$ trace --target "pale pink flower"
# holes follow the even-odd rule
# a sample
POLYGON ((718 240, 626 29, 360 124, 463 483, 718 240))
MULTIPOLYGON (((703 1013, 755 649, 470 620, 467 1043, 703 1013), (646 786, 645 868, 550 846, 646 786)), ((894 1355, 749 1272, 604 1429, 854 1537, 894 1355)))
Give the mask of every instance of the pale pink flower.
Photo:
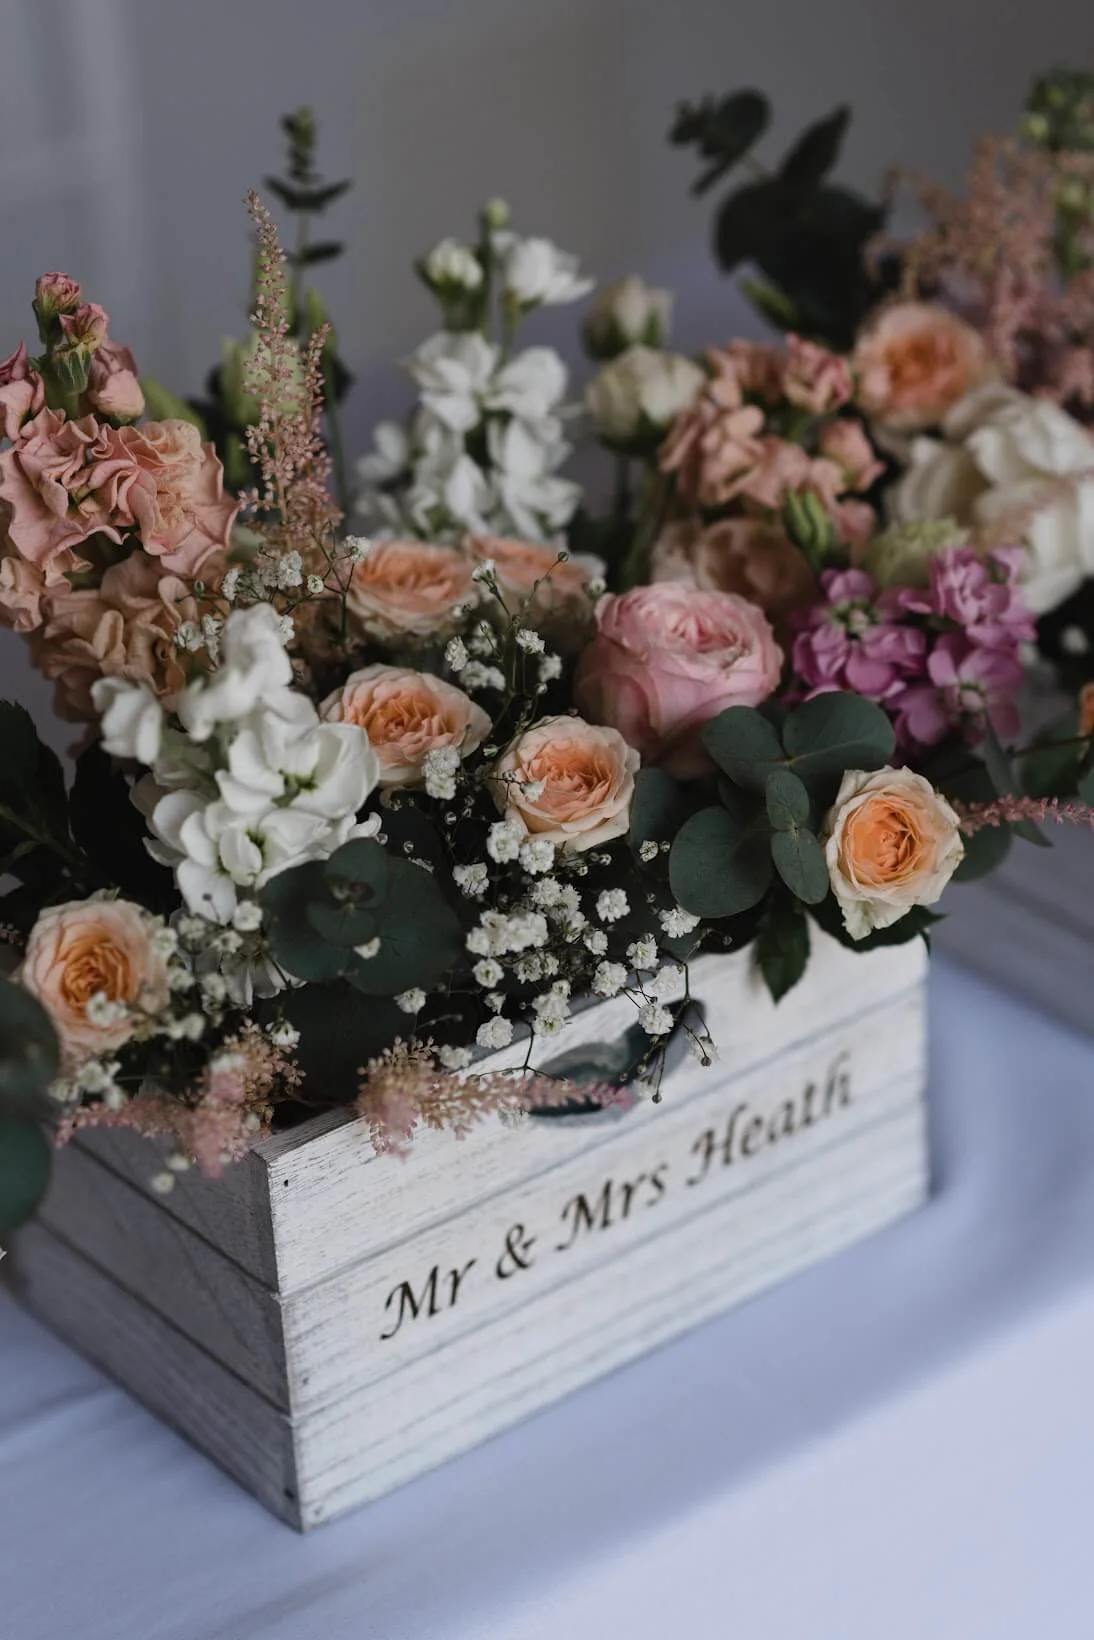
POLYGON ((675 474, 677 487, 683 499, 703 507, 718 507, 738 493, 741 479, 753 469, 763 453, 759 437, 764 424, 764 413, 758 406, 742 404, 740 387, 731 365, 720 369, 692 406, 678 415, 659 451, 658 460, 661 471, 675 474))
MULTIPOLYGON (((21 633, 30 633, 40 626, 43 618, 43 600, 47 592, 47 584, 42 572, 37 566, 10 550, 4 550, 0 556, 0 624, 21 633)), ((57 579, 63 583, 65 577, 61 576, 57 579)))
POLYGON ((779 403, 783 396, 784 356, 779 346, 735 338, 723 347, 708 349, 706 359, 713 376, 733 379, 741 392, 757 398, 770 406, 779 403))
POLYGON ((627 832, 639 755, 615 728, 590 724, 577 716, 558 716, 542 719, 510 745, 498 761, 491 785, 496 803, 506 817, 517 820, 531 836, 555 843, 566 852, 579 852, 599 846, 627 832))
POLYGON ((477 595, 471 558, 453 547, 407 539, 376 542, 353 571, 346 598, 350 619, 361 632, 383 641, 432 638, 453 626, 460 610, 475 602, 477 595))
POLYGON ((647 761, 658 762, 684 778, 704 772, 711 764, 698 736, 701 725, 730 705, 760 705, 778 685, 783 657, 767 618, 757 606, 736 595, 697 588, 681 582, 663 582, 604 598, 597 607, 597 635, 580 658, 574 686, 574 702, 593 719, 615 726, 647 761))
POLYGON ((754 464, 740 475, 736 483, 730 487, 725 499, 738 495, 764 508, 778 510, 787 491, 800 489, 810 483, 813 472, 813 464, 804 449, 799 445, 771 435, 766 435, 757 441, 758 449, 754 464))
POLYGON ((121 530, 134 522, 127 508, 118 509, 104 482, 119 468, 108 442, 110 431, 89 417, 69 422, 62 412, 46 408, 22 426, 17 444, 0 454, 0 499, 8 505, 8 540, 19 554, 49 574, 49 566, 61 558, 67 568, 75 562, 73 551, 92 534, 101 531, 117 544, 122 540, 121 530))
POLYGON ((832 520, 839 540, 848 548, 853 559, 857 561, 877 531, 878 521, 873 508, 864 500, 851 498, 838 501, 831 509, 832 520))
POLYGON ((92 407, 98 414, 120 421, 136 420, 143 413, 145 401, 139 380, 136 363, 130 350, 120 344, 107 340, 101 344, 91 359, 87 395, 92 407))
POLYGON ((326 721, 352 723, 364 729, 380 764, 381 787, 420 786, 424 782, 423 762, 429 752, 452 747, 464 759, 480 746, 492 727, 490 717, 459 688, 436 675, 390 665, 375 664, 356 671, 319 706, 320 716, 326 721))
POLYGON ((971 325, 941 306, 914 301, 895 304, 882 310, 858 337, 853 358, 858 384, 858 402, 882 427, 906 433, 936 425, 958 400, 996 373, 982 336, 971 325))
POLYGON ((783 390, 789 403, 814 415, 826 414, 840 407, 850 399, 852 391, 852 378, 848 360, 791 332, 786 341, 786 360, 783 377, 783 390))
POLYGON ((12 441, 18 439, 23 423, 40 412, 45 406, 44 385, 40 376, 29 366, 25 345, 21 343, 14 353, 0 363, 0 436, 12 441))
POLYGON ((92 353, 106 341, 109 320, 106 312, 98 303, 81 303, 72 310, 59 312, 59 321, 64 340, 61 347, 66 351, 92 353))
POLYGON ((81 299, 81 288, 78 282, 66 274, 59 272, 47 272, 37 279, 35 289, 35 306, 43 316, 67 314, 75 310, 81 299))

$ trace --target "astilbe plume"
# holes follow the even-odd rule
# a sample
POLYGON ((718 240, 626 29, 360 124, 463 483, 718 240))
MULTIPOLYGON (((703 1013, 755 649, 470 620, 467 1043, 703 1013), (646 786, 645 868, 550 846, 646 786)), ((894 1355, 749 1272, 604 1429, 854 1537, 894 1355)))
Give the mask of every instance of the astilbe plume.
POLYGON ((609 1106, 624 1098, 619 1089, 606 1084, 576 1084, 568 1080, 520 1070, 479 1074, 449 1072, 439 1067, 432 1044, 397 1042, 383 1054, 365 1065, 357 1102, 358 1113, 369 1125, 371 1142, 378 1153, 406 1154, 415 1131, 422 1127, 451 1132, 455 1138, 463 1138, 479 1123, 494 1115, 512 1122, 537 1109, 559 1108, 578 1100, 609 1106))
POLYGON ((257 262, 255 307, 251 320, 256 340, 244 370, 244 388, 260 402, 259 420, 246 431, 247 450, 259 476, 258 486, 242 498, 250 516, 259 520, 271 549, 279 553, 298 551, 305 566, 322 570, 330 556, 331 542, 342 517, 330 490, 331 462, 322 433, 324 390, 322 354, 330 332, 329 324, 316 327, 300 350, 290 334, 290 306, 284 254, 272 216, 257 194, 251 191, 246 202, 257 232, 257 262))
POLYGON ((1094 374, 1089 351, 1094 335, 1094 271, 1088 268, 1061 280, 1057 260, 1058 198, 1070 179, 1089 187, 1094 179, 1094 155, 1050 152, 1026 148, 1010 139, 988 137, 979 142, 964 193, 955 194, 918 173, 900 171, 895 179, 912 187, 931 224, 902 250, 904 295, 937 292, 968 309, 968 317, 982 330, 1005 377, 1021 387, 1094 404, 1094 374))
POLYGON ((182 1155, 193 1159, 204 1174, 217 1178, 227 1164, 239 1160, 269 1129, 275 1100, 293 1095, 303 1075, 290 1056, 250 1021, 233 1036, 225 1040, 209 1062, 188 1101, 150 1091, 140 1093, 115 1108, 102 1103, 85 1104, 67 1116, 58 1131, 57 1144, 65 1144, 76 1132, 89 1127, 127 1128, 145 1137, 168 1137, 182 1155))
POLYGON ((974 804, 955 802, 954 806, 959 818, 961 832, 972 835, 986 828, 1025 822, 1071 824, 1094 829, 1094 807, 1080 801, 1048 797, 1044 798, 1009 796, 1001 796, 989 802, 974 804))

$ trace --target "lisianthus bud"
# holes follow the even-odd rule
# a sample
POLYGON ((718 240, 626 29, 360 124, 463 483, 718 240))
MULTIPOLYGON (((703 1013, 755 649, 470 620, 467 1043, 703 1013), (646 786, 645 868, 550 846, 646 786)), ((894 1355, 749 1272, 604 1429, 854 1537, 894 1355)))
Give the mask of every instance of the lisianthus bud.
POLYGON ((510 208, 505 200, 498 198, 494 198, 486 202, 481 213, 482 219, 486 227, 496 230, 501 230, 507 228, 510 222, 510 208))
POLYGON ((40 319, 44 320, 62 314, 72 313, 80 302, 81 288, 78 282, 64 273, 50 272, 40 276, 36 282, 34 305, 40 319))
POLYGON ((446 238, 441 240, 421 262, 420 269, 422 276, 430 287, 441 292, 453 288, 466 291, 477 290, 483 283, 482 267, 471 249, 454 238, 446 238))
POLYGON ((635 344, 655 349, 663 347, 668 338, 673 298, 669 291, 648 286, 638 276, 630 276, 600 289, 593 308, 583 327, 584 342, 589 355, 596 359, 611 360, 635 344))

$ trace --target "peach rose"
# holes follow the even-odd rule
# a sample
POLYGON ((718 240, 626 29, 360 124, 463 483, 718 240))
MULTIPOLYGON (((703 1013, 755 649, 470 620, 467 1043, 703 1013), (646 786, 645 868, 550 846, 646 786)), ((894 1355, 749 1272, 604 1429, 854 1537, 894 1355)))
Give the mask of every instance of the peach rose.
POLYGON ((347 596, 348 615, 361 632, 383 641, 432 638, 452 625, 455 606, 476 602, 478 592, 472 578, 473 565, 468 557, 453 547, 410 540, 377 541, 354 569, 347 596))
MULTIPOLYGON (((48 601, 45 622, 32 639, 32 655, 36 668, 56 683, 55 710, 68 721, 95 721, 97 717, 91 698, 91 686, 101 677, 115 677, 148 685, 161 699, 176 695, 199 668, 205 650, 191 656, 174 641, 182 622, 198 622, 202 613, 187 582, 164 571, 162 563, 138 552, 106 571, 98 589, 62 590, 48 601)), ((206 561, 206 571, 215 582, 224 565, 219 561, 206 561)))
POLYGON ((777 627, 794 610, 815 601, 817 593, 816 581, 803 556, 777 525, 750 518, 726 519, 706 528, 694 521, 676 522, 662 531, 653 548, 651 568, 653 582, 686 580, 701 588, 736 594, 759 606, 777 627))
POLYGON ((43 910, 31 932, 16 980, 48 1011, 69 1061, 77 1064, 91 1056, 117 1049, 131 1037, 141 1013, 154 1014, 164 1007, 168 995, 165 960, 152 939, 155 923, 140 907, 123 900, 100 899, 62 904, 43 910), (106 1017, 95 1018, 102 1001, 116 1006, 104 1010, 106 1017), (97 1001, 89 1016, 88 1004, 97 1001))
POLYGON ((924 777, 906 768, 886 767, 873 773, 846 771, 825 825, 825 852, 831 886, 842 911, 847 932, 857 941, 896 922, 913 907, 935 904, 965 854, 957 814, 924 777))
POLYGON ((224 494, 223 469, 211 443, 203 443, 198 429, 186 420, 169 419, 107 430, 108 458, 91 478, 111 515, 137 525, 145 552, 162 560, 164 567, 191 578, 198 574, 211 556, 226 550, 239 503, 224 494))
POLYGON ((1080 691, 1078 701, 1078 731, 1081 737, 1089 737, 1094 735, 1094 682, 1087 682, 1080 691))
POLYGON ((468 550, 479 563, 491 561, 506 609, 514 615, 524 609, 530 622, 546 625, 557 631, 580 630, 592 620, 592 604, 588 593, 589 573, 583 566, 569 558, 561 558, 557 548, 507 538, 480 536, 468 538, 468 550))
POLYGON ((699 738, 700 726, 730 705, 759 705, 778 684, 784 657, 766 617, 756 605, 735 594, 698 588, 681 582, 662 582, 603 598, 597 608, 597 634, 580 658, 574 683, 574 701, 591 719, 616 727, 647 761, 660 763, 683 779, 705 773, 712 764, 699 738))
POLYGON ((939 423, 947 410, 972 389, 996 374, 983 338, 970 324, 938 305, 915 301, 895 304, 881 311, 859 337, 852 358, 858 382, 858 404, 884 427, 899 432, 913 432, 939 423))
POLYGON ((352 673, 341 688, 327 697, 320 707, 320 717, 327 721, 353 723, 364 729, 380 763, 381 787, 423 785, 423 760, 428 752, 450 746, 464 758, 479 747, 491 729, 491 718, 458 687, 434 675, 396 666, 375 664, 352 673))
POLYGON ((554 843, 567 852, 579 852, 601 845, 627 832, 639 755, 614 728, 593 725, 576 716, 556 716, 540 720, 507 749, 497 764, 493 785, 495 800, 505 817, 520 822, 530 835, 554 843))

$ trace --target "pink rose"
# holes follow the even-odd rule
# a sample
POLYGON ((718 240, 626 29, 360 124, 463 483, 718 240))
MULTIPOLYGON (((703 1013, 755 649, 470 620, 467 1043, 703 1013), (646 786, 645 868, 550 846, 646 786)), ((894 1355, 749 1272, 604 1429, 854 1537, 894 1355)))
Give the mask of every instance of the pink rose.
POLYGON ((821 431, 819 445, 821 455, 838 466, 843 474, 843 487, 855 491, 866 491, 884 471, 884 464, 877 458, 860 422, 852 419, 838 418, 828 423, 821 431))
POLYGON ((22 424, 29 418, 38 414, 45 406, 44 385, 41 378, 28 364, 25 345, 21 343, 14 353, 0 363, 0 436, 12 441, 19 439, 22 424))
POLYGON ((347 609, 353 623, 362 633, 385 642, 432 638, 453 627, 456 609, 477 602, 477 588, 472 578, 473 564, 466 555, 451 547, 408 539, 375 542, 353 572, 347 595, 347 609))
POLYGON ((151 937, 156 925, 144 910, 128 901, 102 899, 56 905, 42 912, 31 932, 16 980, 47 1009, 62 1044, 68 1065, 73 1068, 94 1055, 112 1052, 129 1040, 142 1017, 162 1011, 168 996, 165 961, 151 937), (106 1004, 108 1016, 97 1023, 95 1008, 89 1018, 88 1003, 106 1004))
POLYGON ((518 738, 499 759, 493 784, 494 799, 506 818, 517 820, 531 836, 554 843, 567 852, 583 852, 624 834, 628 828, 639 755, 614 728, 592 725, 573 715, 544 718, 518 738))
POLYGON ((818 595, 815 580, 803 556, 778 526, 755 518, 725 519, 707 527, 690 521, 668 525, 654 544, 651 567, 653 581, 688 581, 701 588, 736 594, 759 606, 777 628, 794 609, 813 603, 818 595))
POLYGON ((98 465, 91 481, 111 516, 137 525, 144 551, 162 560, 164 567, 192 579, 212 555, 226 550, 239 503, 224 494, 223 469, 211 443, 203 443, 197 427, 180 419, 105 429, 108 458, 98 465))
POLYGON ((791 332, 787 337, 787 353, 783 381, 784 394, 790 403, 815 415, 825 414, 838 408, 850 399, 852 391, 852 376, 847 360, 791 332))
POLYGON ((92 407, 98 414, 119 421, 131 421, 140 417, 145 407, 145 400, 139 381, 135 360, 129 349, 118 343, 106 341, 98 349, 91 359, 87 395, 92 407))
POLYGON ((557 633, 579 634, 591 619, 592 607, 588 592, 589 575, 586 569, 571 559, 561 557, 557 548, 506 538, 481 536, 468 538, 468 550, 478 563, 491 561, 506 610, 513 616, 523 611, 530 623, 547 625, 557 633))
MULTIPOLYGON (((93 721, 98 717, 91 700, 91 688, 99 678, 114 677, 148 685, 158 697, 171 699, 201 667, 201 659, 176 645, 176 635, 183 621, 198 622, 202 613, 187 582, 166 571, 161 563, 138 552, 106 570, 99 589, 66 589, 54 595, 47 604, 44 623, 31 640, 35 667, 56 684, 55 708, 59 716, 69 721, 93 721)), ((218 579, 223 563, 206 561, 206 573, 218 579)))
POLYGON ((858 380, 858 403, 885 428, 910 433, 939 423, 953 404, 996 373, 983 338, 972 326, 941 306, 922 302, 902 302, 882 310, 859 336, 852 359, 858 380))
POLYGON ((0 498, 8 508, 8 540, 17 553, 47 572, 58 558, 67 569, 75 563, 74 548, 99 530, 116 543, 122 542, 121 529, 133 521, 124 507, 115 519, 111 496, 103 488, 103 478, 113 470, 108 442, 108 431, 91 417, 69 422, 61 411, 44 409, 21 427, 17 444, 0 454, 0 498))
POLYGON ((660 763, 683 779, 705 772, 711 764, 698 736, 702 725, 730 705, 759 705, 778 685, 783 657, 768 621, 758 606, 735 594, 700 589, 678 582, 663 582, 604 598, 597 607, 597 635, 579 660, 574 689, 575 703, 594 720, 615 725, 647 761, 660 763))
POLYGON ((423 762, 429 752, 452 747, 463 759, 480 746, 492 727, 490 717, 459 688, 434 675, 396 666, 375 664, 352 673, 341 688, 330 694, 318 709, 324 721, 353 723, 364 729, 380 764, 381 787, 420 786, 424 783, 423 762))

